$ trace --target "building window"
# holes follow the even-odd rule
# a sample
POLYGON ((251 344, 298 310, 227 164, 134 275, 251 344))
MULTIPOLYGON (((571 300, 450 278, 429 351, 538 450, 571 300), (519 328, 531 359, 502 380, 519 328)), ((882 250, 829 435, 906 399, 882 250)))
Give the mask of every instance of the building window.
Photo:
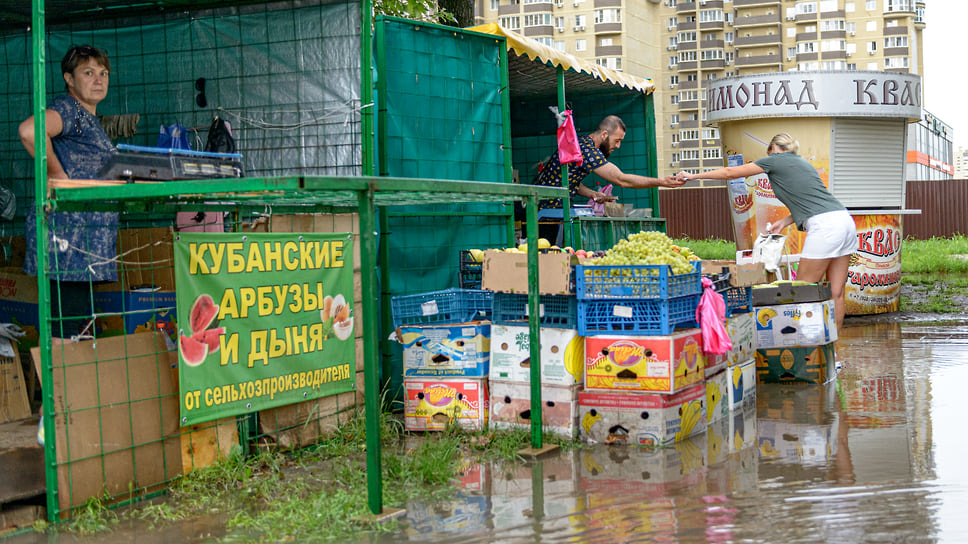
POLYGON ((601 38, 599 42, 599 46, 601 47, 605 47, 612 46, 613 42, 613 38, 601 38))
POLYGON ((866 0, 865 5, 865 9, 869 11, 872 11, 877 9, 877 4, 876 0, 866 0))
POLYGON ((554 20, 554 25, 559 31, 563 31, 565 27, 565 17, 555 17, 554 20))
POLYGON ((677 47, 678 43, 677 39, 674 35, 669 38, 669 48, 673 48, 677 47))
POLYGON ((709 50, 701 50, 701 60, 705 61, 710 60, 724 60, 724 49, 711 49, 709 50))
POLYGON ((622 57, 602 57, 595 59, 596 64, 618 71, 622 71, 622 57))
POLYGON ((850 63, 846 64, 846 70, 851 71, 855 71, 857 70, 857 66, 856 63, 850 63))
POLYGON ((679 97, 680 101, 695 101, 699 99, 699 95, 698 91, 694 90, 685 90, 679 92, 679 97))
POLYGON ((677 18, 678 17, 670 17, 668 26, 670 27, 669 30, 674 30, 678 23, 677 18))
POLYGON ((698 34, 694 31, 687 32, 678 32, 678 43, 695 42, 698 34))
POLYGON ((670 57, 670 68, 677 66, 678 62, 678 55, 674 55, 670 57))
POLYGON ((845 28, 846 31, 853 35, 856 33, 856 23, 854 22, 849 22, 851 23, 846 23, 845 28))
POLYGON ((708 81, 716 80, 718 75, 714 72, 707 72, 705 78, 708 81))
MULTIPOLYGON (((550 13, 539 14, 529 14, 524 16, 524 27, 545 26, 551 26, 552 18, 550 13)), ((551 45, 550 43, 546 45, 551 45)))
POLYGON ((798 54, 808 53, 812 53, 816 52, 816 42, 803 42, 802 43, 798 43, 796 49, 798 54))
POLYGON ((622 22, 620 9, 603 9, 601 10, 595 10, 594 15, 594 21, 596 24, 601 23, 620 23, 622 22))
POLYGON ((846 47, 846 40, 822 40, 821 43, 821 51, 845 51, 846 47))
POLYGON ((701 130, 703 139, 717 139, 720 137, 718 128, 705 128, 701 130))
POLYGON ((877 22, 875 21, 868 21, 866 25, 866 30, 869 32, 876 32, 877 30, 877 22))
POLYGON ((877 71, 879 70, 879 66, 877 62, 875 61, 876 62, 871 62, 867 63, 867 65, 866 70, 871 71, 877 71))
POLYGON ((709 9, 707 10, 700 10, 699 15, 699 20, 702 24, 702 22, 722 22, 724 19, 723 9, 709 9))
POLYGON ((817 12, 817 2, 799 2, 795 5, 795 9, 797 14, 809 14, 817 12))
POLYGON ((715 41, 720 39, 718 33, 712 32, 713 33, 709 33, 705 34, 703 40, 706 41, 715 41))
MULTIPOLYGON (((726 63, 728 64, 734 61, 734 52, 732 51, 727 51, 725 57, 726 63)), ((733 75, 730 72, 725 75, 729 76, 733 75)))
POLYGON ((674 94, 672 95, 671 96, 671 103, 672 105, 676 105, 679 103, 679 99, 678 95, 674 94))
POLYGON ((677 163, 680 162, 680 154, 678 153, 672 153, 671 157, 672 161, 673 162, 677 163))
POLYGON ((815 34, 817 31, 817 26, 812 24, 811 25, 805 26, 803 30, 804 33, 811 34, 815 34))
POLYGON ((681 160, 685 161, 692 160, 699 160, 699 149, 691 149, 689 150, 685 150, 681 151, 681 160))
POLYGON ((524 4, 530 4, 547 3, 551 4, 551 0, 524 0, 524 4))
POLYGON ((700 131, 696 129, 689 130, 680 130, 679 134, 680 140, 684 141, 689 140, 698 140, 700 135, 700 131))
POLYGON ((499 7, 499 0, 490 0, 490 10, 493 11, 497 11, 499 7))
POLYGON ((822 32, 829 31, 841 31, 845 30, 846 24, 845 20, 825 20, 820 22, 820 29, 822 32))
POLYGON ((549 37, 535 37, 537 38, 532 38, 534 39, 538 42, 546 46, 551 47, 553 46, 553 38, 549 37))
POLYGON ((885 48, 894 47, 908 47, 908 36, 893 36, 891 37, 886 37, 884 40, 885 44, 884 45, 885 48))
POLYGON ((680 62, 695 62, 697 59, 697 51, 683 51, 679 53, 679 58, 680 62))
POLYGON ((804 63, 798 63, 797 68, 798 71, 817 71, 819 68, 819 62, 806 62, 804 63))
POLYGON ((577 39, 576 42, 576 51, 582 52, 581 51, 586 51, 586 40, 584 39, 577 39))
POLYGON ((679 114, 672 114, 670 117, 670 124, 673 125, 678 125, 679 123, 679 114))
POLYGON ((788 47, 787 50, 787 57, 792 57, 796 56, 797 52, 797 51, 796 47, 788 47))
POLYGON ((673 85, 678 85, 679 81, 679 76, 677 75, 674 75, 670 76, 670 84, 673 85))
POLYGON ((867 49, 868 53, 871 54, 875 53, 877 50, 877 42, 875 41, 870 41, 872 42, 868 42, 867 49))
POLYGON ((909 57, 891 57, 885 59, 885 64, 884 62, 885 69, 890 69, 909 68, 909 57))
POLYGON ((724 39, 725 43, 733 43, 734 41, 734 33, 732 32, 725 32, 724 35, 724 39))
POLYGON ((819 12, 826 12, 835 11, 839 9, 837 0, 820 0, 819 5, 819 12))
POLYGON ((721 149, 717 147, 715 148, 709 148, 703 149, 702 154, 704 160, 711 159, 721 159, 722 157, 721 149))
POLYGON ((824 61, 820 63, 820 70, 837 70, 842 71, 846 69, 846 62, 839 60, 835 61, 824 61))
POLYGON ((786 29, 787 37, 792 38, 796 37, 796 28, 792 26, 786 29))
POLYGON ((511 30, 521 30, 520 16, 506 16, 499 19, 499 24, 504 27, 511 30))
POLYGON ((554 48, 559 51, 563 51, 562 52, 566 51, 566 42, 562 40, 558 41, 554 41, 554 48))

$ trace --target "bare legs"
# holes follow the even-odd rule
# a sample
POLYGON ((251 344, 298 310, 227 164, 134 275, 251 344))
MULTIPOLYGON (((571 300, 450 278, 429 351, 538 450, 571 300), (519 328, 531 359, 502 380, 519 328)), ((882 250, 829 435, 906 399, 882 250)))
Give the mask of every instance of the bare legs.
POLYGON ((835 303, 835 311, 837 331, 841 329, 845 314, 845 287, 849 265, 850 255, 829 259, 809 259, 801 258, 797 270, 797 280, 815 283, 825 279, 830 283, 832 297, 835 303))

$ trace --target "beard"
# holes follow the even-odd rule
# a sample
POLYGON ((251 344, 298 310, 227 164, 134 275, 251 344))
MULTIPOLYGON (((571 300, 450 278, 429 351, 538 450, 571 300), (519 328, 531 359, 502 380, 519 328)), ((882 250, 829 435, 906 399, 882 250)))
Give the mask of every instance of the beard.
POLYGON ((608 140, 607 139, 601 143, 598 147, 601 152, 606 159, 608 159, 611 151, 608 140))

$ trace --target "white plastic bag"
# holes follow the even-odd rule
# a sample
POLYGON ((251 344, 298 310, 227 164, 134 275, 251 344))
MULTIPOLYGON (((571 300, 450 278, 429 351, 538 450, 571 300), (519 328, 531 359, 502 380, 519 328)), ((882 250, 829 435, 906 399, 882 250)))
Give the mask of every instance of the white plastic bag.
POLYGON ((753 261, 763 263, 766 270, 775 274, 779 277, 781 276, 780 265, 786 241, 786 235, 767 233, 761 233, 753 243, 752 257, 753 261))

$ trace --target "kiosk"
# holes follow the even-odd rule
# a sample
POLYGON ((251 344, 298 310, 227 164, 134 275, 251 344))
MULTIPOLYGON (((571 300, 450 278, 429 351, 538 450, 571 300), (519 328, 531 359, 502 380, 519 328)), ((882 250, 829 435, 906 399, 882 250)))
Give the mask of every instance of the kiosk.
MULTIPOLYGON (((903 216, 920 210, 905 210, 905 166, 907 125, 921 118, 921 79, 918 75, 884 72, 792 72, 745 75, 716 80, 709 85, 706 98, 706 123, 718 126, 729 164, 741 164, 765 157, 767 144, 776 133, 787 132, 800 142, 799 154, 813 165, 829 190, 850 210, 858 229, 858 248, 851 260, 846 293, 846 309, 849 316, 897 311, 900 292, 900 254, 903 216)), ((775 197, 766 174, 730 181, 729 188, 737 249, 750 249, 757 234, 765 230, 766 225, 790 213, 775 197)), ((787 252, 798 254, 804 235, 789 227, 787 252)))

